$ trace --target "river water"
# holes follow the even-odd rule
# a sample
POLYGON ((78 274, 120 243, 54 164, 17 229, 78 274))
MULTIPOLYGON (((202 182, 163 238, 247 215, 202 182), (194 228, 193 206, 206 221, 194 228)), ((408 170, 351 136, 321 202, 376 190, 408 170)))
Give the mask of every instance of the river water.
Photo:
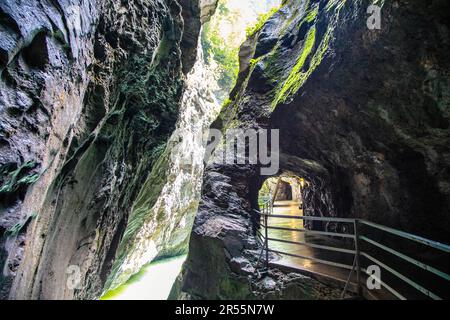
POLYGON ((138 274, 132 276, 126 283, 114 290, 108 291, 100 300, 167 300, 171 289, 177 277, 181 271, 184 262, 188 256, 184 255, 179 257, 169 258, 150 263, 143 267, 138 274))

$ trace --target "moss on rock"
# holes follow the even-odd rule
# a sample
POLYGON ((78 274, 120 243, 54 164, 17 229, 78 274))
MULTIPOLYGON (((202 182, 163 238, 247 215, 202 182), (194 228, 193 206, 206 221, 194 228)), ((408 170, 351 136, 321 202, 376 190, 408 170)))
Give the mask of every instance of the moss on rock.
POLYGON ((284 83, 277 90, 277 94, 273 106, 275 107, 281 102, 285 102, 288 97, 294 93, 296 93, 302 85, 306 79, 309 73, 303 71, 305 64, 306 60, 310 55, 312 51, 315 44, 316 38, 316 28, 314 27, 309 30, 300 55, 296 63, 288 77, 284 83))
POLYGON ((34 183, 39 179, 40 175, 39 173, 29 172, 34 169, 37 165, 35 161, 28 161, 23 164, 16 169, 11 171, 10 170, 8 165, 3 166, 0 170, 1 179, 3 180, 3 184, 0 188, 0 194, 5 194, 12 193, 18 190, 22 186, 26 186, 30 185, 34 183))

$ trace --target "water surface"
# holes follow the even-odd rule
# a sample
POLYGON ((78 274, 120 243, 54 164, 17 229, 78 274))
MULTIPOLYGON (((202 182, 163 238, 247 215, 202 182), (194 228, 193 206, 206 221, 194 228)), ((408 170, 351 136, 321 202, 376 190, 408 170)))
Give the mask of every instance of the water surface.
POLYGON ((100 300, 167 300, 170 293, 171 288, 180 272, 183 264, 186 259, 187 255, 161 260, 147 264, 141 269, 139 273, 134 275, 123 285, 114 290, 108 291, 100 300))

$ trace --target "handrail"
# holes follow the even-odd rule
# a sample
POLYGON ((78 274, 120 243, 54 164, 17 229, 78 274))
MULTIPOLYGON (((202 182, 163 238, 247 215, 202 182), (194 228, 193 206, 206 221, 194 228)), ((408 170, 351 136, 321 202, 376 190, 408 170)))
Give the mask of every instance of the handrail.
MULTIPOLYGON (((380 278, 375 275, 371 275, 371 277, 372 277, 388 290, 389 292, 401 300, 407 300, 406 297, 405 297, 398 292, 380 279, 380 278)), ((361 270, 366 273, 367 273, 367 269, 366 268, 362 268, 361 270)))
POLYGON ((342 268, 351 270, 352 268, 352 266, 335 262, 325 260, 312 257, 305 256, 296 254, 293 254, 281 251, 269 249, 270 252, 272 252, 286 255, 299 258, 305 259, 309 260, 328 265, 342 268))
POLYGON ((339 237, 346 238, 350 238, 354 239, 356 237, 352 234, 338 233, 333 232, 319 231, 308 230, 303 228, 299 229, 285 227, 281 227, 267 226, 268 229, 270 229, 286 231, 303 232, 307 234, 316 235, 323 235, 339 237))
POLYGON ((266 241, 264 239, 264 235, 262 234, 263 233, 258 230, 257 231, 257 235, 262 238, 260 239, 265 241, 262 242, 266 241))
POLYGON ((421 286, 412 280, 393 269, 375 258, 364 252, 361 252, 361 255, 365 257, 378 265, 382 267, 400 279, 407 283, 411 286, 420 291, 424 294, 430 297, 435 300, 442 300, 441 298, 430 291, 421 286))
POLYGON ((268 240, 271 241, 280 242, 290 244, 294 244, 299 245, 320 249, 338 252, 346 253, 351 254, 355 254, 356 252, 355 250, 345 249, 329 246, 318 245, 304 242, 297 241, 293 241, 278 239, 273 238, 269 237, 268 240))
POLYGON ((360 240, 361 239, 377 247, 398 257, 423 269, 427 271, 431 272, 446 280, 450 280, 450 275, 437 269, 427 265, 419 261, 401 253, 394 250, 367 237, 365 236, 360 236, 360 240))
MULTIPOLYGON (((381 225, 365 220, 360 219, 329 217, 301 216, 295 216, 274 214, 270 214, 272 211, 268 202, 263 207, 263 212, 253 209, 263 218, 265 223, 261 224, 266 230, 265 237, 258 229, 258 232, 264 240, 265 249, 261 252, 261 256, 264 250, 266 250, 266 264, 268 269, 268 251, 299 258, 315 261, 319 263, 352 270, 356 267, 336 262, 270 249, 268 243, 270 241, 306 246, 318 249, 341 252, 355 255, 358 288, 361 282, 359 274, 360 271, 367 273, 367 269, 360 267, 359 260, 359 255, 366 258, 389 272, 423 294, 433 299, 440 300, 441 297, 415 282, 372 256, 366 252, 360 250, 358 244, 359 240, 365 241, 366 243, 376 247, 437 276, 447 281, 450 281, 450 275, 444 272, 408 256, 374 240, 365 235, 360 234, 358 225, 363 224, 394 235, 437 249, 446 253, 450 253, 450 246, 442 243, 431 240, 402 231, 381 225), (269 229, 286 231, 303 232, 306 234, 312 234, 330 236, 335 236, 345 238, 353 238, 355 245, 355 250, 321 245, 298 241, 291 241, 269 237, 267 231, 269 229), (322 231, 295 228, 268 226, 268 218, 293 219, 343 223, 354 223, 354 234, 322 231)), ((396 297, 405 301, 406 297, 374 275, 370 276, 379 280, 380 284, 396 297)))
POLYGON ((418 236, 402 231, 398 230, 388 227, 364 220, 360 220, 361 223, 378 229, 398 236, 426 245, 445 252, 450 254, 450 246, 448 245, 443 244, 439 242, 431 240, 418 236))
MULTIPOLYGON (((281 218, 294 219, 307 220, 318 221, 333 222, 350 223, 354 223, 355 219, 343 218, 329 217, 325 217, 305 216, 297 216, 281 215, 269 214, 268 216, 271 218, 281 218)), ((263 216, 268 214, 262 213, 260 214, 263 216)))
POLYGON ((348 275, 347 279, 345 283, 345 285, 341 294, 341 299, 343 299, 347 290, 348 285, 350 284, 351 276, 356 267, 357 261, 357 257, 356 254, 353 263, 352 268, 348 275))

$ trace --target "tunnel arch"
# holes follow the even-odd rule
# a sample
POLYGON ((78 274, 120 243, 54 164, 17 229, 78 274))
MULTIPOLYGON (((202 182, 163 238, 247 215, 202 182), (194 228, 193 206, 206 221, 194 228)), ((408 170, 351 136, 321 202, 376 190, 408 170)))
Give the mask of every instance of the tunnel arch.
MULTIPOLYGON (((259 174, 259 169, 254 172, 254 177, 249 181, 250 201, 252 208, 258 210, 259 208, 259 192, 267 180, 282 177, 282 179, 288 179, 292 177, 303 180, 304 186, 301 190, 301 198, 303 215, 308 216, 335 217, 344 217, 348 216, 349 212, 340 210, 340 208, 348 207, 352 197, 344 199, 341 196, 341 190, 336 186, 336 182, 329 170, 314 160, 306 159, 290 154, 284 153, 280 153, 280 168, 277 174, 270 176, 263 176, 259 174)), ((305 227, 320 230, 337 231, 338 225, 331 223, 325 223, 317 221, 310 221, 305 224, 305 227)), ((252 219, 257 226, 259 217, 256 216, 252 219)))

